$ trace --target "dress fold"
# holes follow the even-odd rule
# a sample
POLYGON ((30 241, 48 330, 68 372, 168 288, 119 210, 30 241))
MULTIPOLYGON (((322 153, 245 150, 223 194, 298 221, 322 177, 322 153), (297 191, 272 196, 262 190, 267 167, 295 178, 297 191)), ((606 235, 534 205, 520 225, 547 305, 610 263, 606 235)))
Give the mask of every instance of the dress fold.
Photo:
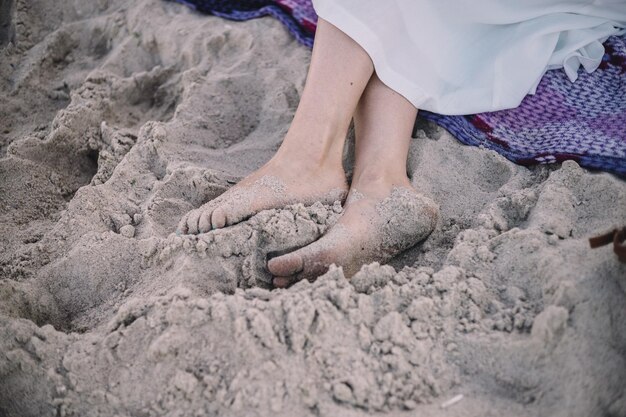
POLYGON ((383 82, 406 98, 418 108, 443 115, 462 115, 516 108, 526 95, 534 93, 539 81, 548 69, 563 68, 570 79, 574 81, 581 66, 590 73, 598 67, 604 54, 602 44, 608 37, 622 33, 626 27, 626 1, 557 1, 551 0, 515 2, 484 0, 465 2, 442 0, 392 0, 384 2, 373 0, 312 0, 317 14, 350 36, 366 50, 372 59, 378 76, 383 82))

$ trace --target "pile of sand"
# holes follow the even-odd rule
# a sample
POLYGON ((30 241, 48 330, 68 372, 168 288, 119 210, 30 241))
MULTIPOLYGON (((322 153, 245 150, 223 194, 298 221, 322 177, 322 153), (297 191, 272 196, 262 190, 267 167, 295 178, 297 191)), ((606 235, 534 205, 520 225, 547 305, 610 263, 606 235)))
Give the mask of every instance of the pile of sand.
POLYGON ((265 254, 315 241, 337 218, 341 206, 297 206, 263 212, 240 225, 192 237, 171 234, 182 214, 221 193, 272 156, 288 126, 301 93, 310 52, 295 42, 279 23, 269 18, 239 23, 194 14, 181 6, 156 0, 129 2, 118 0, 77 1, 9 0, 0 5, 0 388, 0 416, 64 416, 357 415, 502 416, 626 416, 626 269, 607 248, 590 251, 586 238, 626 223, 626 183, 610 175, 589 173, 573 163, 527 170, 487 150, 461 146, 448 134, 426 124, 423 136, 413 141, 408 168, 415 186, 441 205, 441 220, 427 241, 394 259, 391 266, 367 265, 349 282, 336 267, 313 283, 302 282, 288 290, 268 290, 265 254), (461 393, 462 401, 443 410, 440 405, 461 393))

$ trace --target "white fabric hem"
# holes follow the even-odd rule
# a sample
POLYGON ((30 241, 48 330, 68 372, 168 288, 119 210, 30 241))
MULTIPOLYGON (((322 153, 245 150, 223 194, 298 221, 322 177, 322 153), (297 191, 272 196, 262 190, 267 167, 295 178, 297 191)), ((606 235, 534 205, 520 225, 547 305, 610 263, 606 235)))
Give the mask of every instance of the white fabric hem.
POLYGON ((547 70, 562 68, 572 82, 576 80, 581 66, 588 72, 594 71, 600 64, 604 54, 603 42, 610 36, 626 32, 626 11, 617 13, 611 9, 614 5, 588 5, 580 8, 575 1, 571 3, 554 2, 551 13, 546 12, 543 1, 538 0, 518 5, 504 6, 496 0, 481 0, 469 9, 453 5, 425 0, 395 0, 382 4, 374 0, 313 0, 313 4, 319 16, 341 30, 354 40, 369 54, 377 74, 383 83, 401 95, 419 109, 447 115, 460 115, 502 110, 517 107, 527 94, 534 94, 539 83, 547 70))

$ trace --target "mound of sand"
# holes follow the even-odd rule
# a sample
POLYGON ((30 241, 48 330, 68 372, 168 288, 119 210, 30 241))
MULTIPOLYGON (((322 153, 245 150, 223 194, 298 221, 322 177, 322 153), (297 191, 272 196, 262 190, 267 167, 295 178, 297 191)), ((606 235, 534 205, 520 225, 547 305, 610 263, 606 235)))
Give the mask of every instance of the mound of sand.
POLYGON ((310 52, 296 43, 279 23, 269 18, 240 23, 197 15, 178 5, 155 0, 128 2, 117 0, 79 1, 9 0, 0 7, 0 416, 49 416, 359 415, 502 416, 626 416, 626 265, 619 264, 609 248, 590 250, 586 238, 626 223, 626 184, 611 175, 586 172, 574 163, 529 169, 514 165, 491 151, 459 145, 450 135, 429 124, 412 144, 408 168, 415 186, 441 205, 441 220, 427 241, 395 258, 390 266, 367 265, 349 282, 336 267, 313 283, 302 282, 287 290, 270 290, 265 265, 267 253, 302 246, 317 239, 336 219, 342 207, 318 204, 266 211, 239 225, 193 237, 172 234, 181 215, 220 194, 272 156, 286 131, 302 90, 310 52), (440 405, 461 393, 462 401, 443 410, 440 405))

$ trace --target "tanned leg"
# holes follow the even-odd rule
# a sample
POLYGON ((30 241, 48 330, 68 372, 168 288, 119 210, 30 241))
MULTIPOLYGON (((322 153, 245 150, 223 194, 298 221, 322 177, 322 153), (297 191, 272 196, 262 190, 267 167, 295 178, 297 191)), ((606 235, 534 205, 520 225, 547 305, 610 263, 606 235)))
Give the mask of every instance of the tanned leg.
POLYGON ((375 261, 384 262, 427 237, 432 231, 436 223, 438 212, 437 206, 429 199, 422 196, 412 188, 406 172, 406 164, 412 129, 417 112, 414 106, 404 98, 386 86, 374 75, 370 80, 358 105, 354 117, 356 131, 354 175, 343 213, 337 223, 319 240, 294 252, 269 260, 268 269, 274 276, 274 284, 278 287, 285 287, 303 279, 313 279, 326 271, 331 263, 342 266, 347 278, 357 272, 363 264, 375 261))
POLYGON ((202 233, 239 222, 262 210, 282 207, 297 202, 312 204, 317 201, 328 203, 344 199, 347 191, 347 185, 341 161, 345 137, 352 115, 373 71, 373 65, 367 53, 353 40, 331 24, 319 18, 311 61, 304 90, 293 120, 280 148, 270 161, 219 197, 186 214, 179 223, 178 230, 182 233, 202 233))

